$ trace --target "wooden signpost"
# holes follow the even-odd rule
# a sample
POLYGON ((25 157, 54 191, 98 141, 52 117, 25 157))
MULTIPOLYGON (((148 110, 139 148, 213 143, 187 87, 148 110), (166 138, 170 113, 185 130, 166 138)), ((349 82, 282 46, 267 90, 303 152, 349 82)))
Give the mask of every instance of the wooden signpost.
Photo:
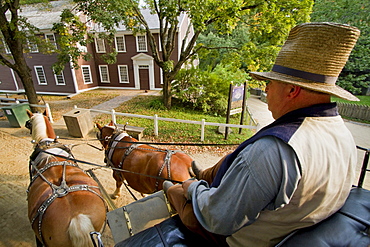
MULTIPOLYGON (((234 114, 241 113, 240 124, 241 125, 243 124, 246 106, 246 86, 247 88, 246 82, 241 86, 235 86, 231 84, 230 83, 229 96, 227 114, 226 120, 226 124, 228 124, 230 120, 230 116, 234 114)), ((225 141, 228 137, 228 127, 225 127, 225 141)), ((242 130, 242 128, 239 129, 239 134, 241 134, 242 130)))

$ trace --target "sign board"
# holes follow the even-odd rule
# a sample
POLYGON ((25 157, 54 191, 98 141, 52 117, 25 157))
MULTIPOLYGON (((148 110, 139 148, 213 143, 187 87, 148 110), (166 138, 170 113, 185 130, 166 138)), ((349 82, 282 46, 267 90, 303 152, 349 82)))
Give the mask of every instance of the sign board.
POLYGON ((242 112, 243 103, 244 89, 246 87, 242 86, 236 86, 232 88, 232 95, 231 102, 230 115, 231 115, 242 112))
MULTIPOLYGON (((229 122, 230 116, 234 114, 241 113, 240 125, 241 124, 242 126, 243 121, 246 102, 246 96, 245 92, 246 88, 246 83, 245 81, 244 85, 238 86, 234 86, 230 83, 229 94, 228 107, 227 111, 226 124, 230 123, 229 122)), ((225 127, 225 140, 227 139, 228 135, 228 127, 225 127)), ((239 129, 239 133, 241 133, 241 129, 239 129)))

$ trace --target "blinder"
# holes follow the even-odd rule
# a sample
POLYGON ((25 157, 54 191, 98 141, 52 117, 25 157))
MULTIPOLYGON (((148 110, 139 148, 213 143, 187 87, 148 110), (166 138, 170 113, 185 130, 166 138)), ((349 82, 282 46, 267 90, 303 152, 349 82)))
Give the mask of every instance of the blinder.
POLYGON ((25 123, 25 127, 30 130, 31 135, 32 133, 32 123, 31 119, 27 120, 25 123))

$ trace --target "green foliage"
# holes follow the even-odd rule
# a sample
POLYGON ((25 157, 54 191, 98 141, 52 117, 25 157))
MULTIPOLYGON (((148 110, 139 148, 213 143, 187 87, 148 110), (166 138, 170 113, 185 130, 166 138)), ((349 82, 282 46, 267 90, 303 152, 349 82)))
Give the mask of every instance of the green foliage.
POLYGON ((82 56, 85 60, 89 59, 91 55, 87 53, 81 54, 81 47, 86 46, 85 34, 87 29, 84 23, 74 14, 69 9, 65 9, 61 15, 61 21, 57 23, 54 23, 52 30, 58 34, 58 42, 60 50, 58 53, 58 61, 52 66, 55 72, 60 73, 64 68, 65 64, 71 61, 73 62, 73 67, 77 69, 79 67, 78 62, 78 58, 82 56))
POLYGON ((227 108, 230 84, 236 85, 240 85, 244 83, 247 76, 245 72, 230 64, 222 65, 224 64, 218 64, 213 71, 204 71, 194 68, 180 70, 176 78, 177 79, 173 84, 173 93, 181 102, 185 103, 195 109, 201 110, 203 112, 208 112, 208 114, 225 116, 227 108))
POLYGON ((370 67, 369 69, 370 59, 369 53, 370 47, 370 17, 369 13, 370 9, 370 1, 354 0, 335 0, 337 1, 329 0, 316 0, 311 17, 311 21, 321 21, 336 22, 344 24, 347 24, 358 27, 361 31, 361 35, 358 40, 356 45, 353 50, 349 59, 338 80, 338 85, 355 94, 359 94, 366 90, 370 85, 370 67))
MULTIPOLYGON (((241 68, 248 72, 251 71, 266 71, 270 70, 277 54, 285 40, 291 28, 299 23, 307 22, 312 9, 313 1, 309 0, 301 1, 297 0, 293 0, 276 1, 255 1, 256 7, 245 11, 236 24, 234 29, 229 33, 222 33, 213 25, 208 28, 206 32, 199 36, 198 43, 203 45, 205 49, 199 53, 200 61, 200 67, 203 69, 214 68, 217 64, 221 63, 225 64, 231 61, 238 61, 241 68)), ((259 81, 251 81, 254 87, 263 87, 263 82, 259 81)), ((252 78, 245 78, 249 80, 252 78)))

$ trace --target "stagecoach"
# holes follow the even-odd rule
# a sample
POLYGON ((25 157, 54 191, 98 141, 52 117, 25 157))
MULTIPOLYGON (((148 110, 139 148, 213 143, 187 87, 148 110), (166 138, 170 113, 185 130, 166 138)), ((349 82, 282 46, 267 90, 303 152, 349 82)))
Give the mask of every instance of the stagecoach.
MULTIPOLYGON (((58 246, 55 241, 56 238, 60 238, 69 243, 62 246, 70 246, 68 234, 61 234, 60 227, 63 220, 69 220, 79 214, 91 215, 89 219, 93 219, 93 229, 86 232, 94 246, 104 247, 99 230, 100 231, 105 220, 101 215, 108 208, 102 201, 106 202, 114 209, 114 204, 109 197, 92 171, 88 169, 89 179, 77 169, 76 160, 60 143, 55 140, 55 135, 47 118, 37 115, 38 122, 35 116, 29 111, 31 121, 27 123, 32 132, 34 140, 39 139, 35 147, 36 155, 31 155, 30 169, 31 180, 28 197, 30 210, 29 215, 39 245, 50 243, 53 246, 58 246), (76 207, 76 211, 71 210, 60 218, 60 212, 65 211, 57 207, 58 203, 52 202, 57 198, 61 198, 58 202, 67 200, 68 196, 76 201, 81 200, 86 204, 87 200, 90 204, 81 208, 81 202, 77 205, 69 204, 70 208, 76 207), (32 191, 41 191, 32 187, 41 185, 46 190, 56 191, 46 200, 41 196, 33 194, 32 191), (86 180, 86 184, 79 184, 68 187, 67 182, 73 180, 69 173, 78 174, 79 178, 86 180), (62 179, 62 184, 56 186, 53 181, 62 179), (55 217, 57 217, 60 223, 55 230, 55 217), (41 128, 36 128, 36 125, 46 125, 41 128), (63 177, 52 177, 57 173, 63 177), (45 159, 40 153, 47 154, 45 159), (45 229, 45 225, 50 225, 49 229, 45 229), (52 215, 53 207, 56 213, 52 215), (60 153, 67 153, 61 157, 60 153), (53 236, 54 242, 50 241, 53 236), (29 203, 34 202, 35 206, 29 203), (96 202, 91 204, 92 200, 96 202)), ((128 146, 124 146, 125 151, 118 159, 118 167, 116 166, 112 155, 109 150, 120 147, 119 140, 113 147, 104 142, 109 139, 102 135, 102 127, 97 126, 101 132, 98 136, 106 150, 106 161, 116 173, 117 180, 117 192, 122 183, 123 175, 122 162, 132 152, 136 151, 140 152, 147 151, 160 153, 165 165, 159 167, 160 173, 145 175, 155 181, 154 185, 145 188, 140 192, 147 193, 144 189, 149 189, 150 195, 125 206, 107 212, 106 217, 113 236, 116 247, 131 246, 210 246, 207 242, 191 232, 183 225, 178 217, 172 210, 162 189, 162 185, 158 181, 168 180, 175 181, 171 174, 179 181, 183 181, 190 177, 176 177, 167 160, 176 156, 179 161, 183 159, 183 169, 187 170, 190 166, 188 157, 176 151, 165 151, 145 146, 139 147, 135 145, 133 149, 128 146)), ((357 185, 352 190, 344 206, 336 213, 327 219, 313 226, 293 232, 278 244, 279 247, 296 246, 370 246, 369 228, 370 224, 370 191, 362 188, 369 159, 370 149, 356 147, 365 152, 362 168, 357 185)), ((121 132, 115 133, 111 131, 110 135, 121 136, 121 132)), ((67 223, 63 222, 63 226, 67 229, 67 223)), ((125 174, 125 179, 129 182, 125 174)))

